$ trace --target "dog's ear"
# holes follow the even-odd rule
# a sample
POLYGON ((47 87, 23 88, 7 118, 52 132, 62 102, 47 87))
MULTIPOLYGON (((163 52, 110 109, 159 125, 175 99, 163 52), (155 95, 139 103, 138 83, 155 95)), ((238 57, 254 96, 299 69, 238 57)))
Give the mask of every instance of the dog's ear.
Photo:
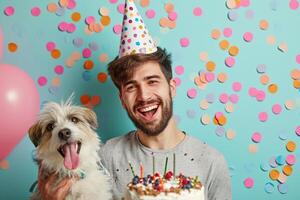
POLYGON ((28 132, 29 133, 29 137, 35 146, 36 147, 37 147, 40 141, 40 139, 42 135, 42 128, 39 122, 36 122, 35 124, 31 126, 28 132))
POLYGON ((84 108, 84 117, 93 129, 97 129, 98 127, 97 117, 95 112, 92 110, 88 108, 84 108))

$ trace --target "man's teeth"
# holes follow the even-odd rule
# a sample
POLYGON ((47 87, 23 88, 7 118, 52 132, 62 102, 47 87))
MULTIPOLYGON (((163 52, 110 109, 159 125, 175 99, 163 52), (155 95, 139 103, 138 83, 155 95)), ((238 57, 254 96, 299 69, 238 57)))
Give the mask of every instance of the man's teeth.
POLYGON ((151 106, 140 109, 141 112, 147 112, 151 110, 155 109, 159 106, 158 105, 154 105, 152 106, 151 106))

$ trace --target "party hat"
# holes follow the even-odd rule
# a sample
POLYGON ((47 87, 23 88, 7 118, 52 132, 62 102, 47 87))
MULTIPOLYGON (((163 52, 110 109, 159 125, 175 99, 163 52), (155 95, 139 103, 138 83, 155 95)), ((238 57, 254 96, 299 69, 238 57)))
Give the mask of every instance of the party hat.
POLYGON ((149 54, 157 51, 157 48, 146 27, 134 3, 134 0, 126 0, 125 4, 125 8, 123 20, 123 25, 120 44, 119 54, 119 58, 128 55, 141 53, 145 54, 149 54))

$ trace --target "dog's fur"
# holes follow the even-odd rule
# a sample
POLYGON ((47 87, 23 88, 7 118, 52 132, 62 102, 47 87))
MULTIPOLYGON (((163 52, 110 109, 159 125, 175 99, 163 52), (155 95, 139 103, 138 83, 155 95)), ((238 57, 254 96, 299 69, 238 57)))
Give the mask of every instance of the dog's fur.
MULTIPOLYGON (((107 200, 111 199, 111 188, 109 182, 109 177, 104 173, 104 169, 98 166, 100 161, 98 153, 100 146, 100 139, 94 130, 98 127, 96 114, 90 109, 72 105, 70 98, 67 102, 59 104, 52 102, 47 103, 40 114, 38 120, 29 130, 29 136, 31 140, 36 147, 36 159, 43 172, 43 176, 47 176, 47 173, 56 173, 59 180, 65 177, 78 177, 78 179, 71 187, 66 199, 79 200, 107 200), (80 148, 79 156, 79 164, 69 169, 65 167, 62 146, 66 144, 78 144, 75 146, 77 153, 80 148), (63 137, 62 130, 69 130, 68 135, 63 137)), ((30 199, 37 200, 42 198, 38 190, 33 195, 30 199)))

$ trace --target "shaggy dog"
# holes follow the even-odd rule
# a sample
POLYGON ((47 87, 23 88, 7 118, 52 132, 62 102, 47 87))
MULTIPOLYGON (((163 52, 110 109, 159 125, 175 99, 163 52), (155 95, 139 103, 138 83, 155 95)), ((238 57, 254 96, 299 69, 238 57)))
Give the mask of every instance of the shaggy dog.
MULTIPOLYGON (((100 146, 100 140, 95 131, 98 125, 95 113, 90 109, 72 105, 70 99, 65 103, 60 104, 52 102, 47 103, 40 114, 37 121, 29 130, 29 136, 31 140, 36 147, 36 159, 41 171, 43 171, 42 177, 46 178, 50 174, 56 173, 57 177, 57 183, 65 177, 76 177, 76 181, 72 185, 66 199, 79 200, 107 200, 111 199, 111 194, 109 181, 109 177, 105 173, 105 169, 102 167, 98 153, 100 146)), ((31 198, 33 200, 42 199, 38 189, 31 198)), ((54 192, 56 188, 52 188, 54 192)))

